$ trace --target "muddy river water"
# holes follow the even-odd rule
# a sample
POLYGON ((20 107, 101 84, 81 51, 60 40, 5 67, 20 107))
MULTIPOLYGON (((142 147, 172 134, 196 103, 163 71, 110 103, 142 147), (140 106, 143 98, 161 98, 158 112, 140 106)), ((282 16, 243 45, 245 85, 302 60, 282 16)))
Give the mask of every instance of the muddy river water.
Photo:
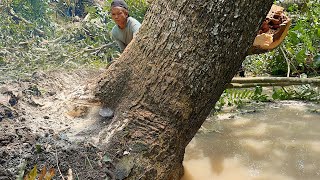
POLYGON ((185 174, 182 180, 320 180, 320 104, 315 104, 287 101, 289 102, 274 103, 250 107, 233 113, 227 112, 208 118, 197 134, 187 147, 184 162, 185 174))

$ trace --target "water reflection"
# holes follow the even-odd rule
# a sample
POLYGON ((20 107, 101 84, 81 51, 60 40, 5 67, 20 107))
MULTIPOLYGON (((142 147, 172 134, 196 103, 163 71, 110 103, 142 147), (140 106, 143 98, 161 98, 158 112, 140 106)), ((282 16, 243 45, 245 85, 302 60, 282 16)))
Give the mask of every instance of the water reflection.
POLYGON ((309 109, 319 109, 320 105, 289 102, 288 103, 265 105, 265 107, 257 108, 257 112, 232 115, 225 115, 216 116, 207 120, 200 131, 187 147, 184 161, 185 175, 181 180, 267 180, 271 179, 284 180, 306 179, 311 180, 320 179, 320 114, 310 113, 309 109))

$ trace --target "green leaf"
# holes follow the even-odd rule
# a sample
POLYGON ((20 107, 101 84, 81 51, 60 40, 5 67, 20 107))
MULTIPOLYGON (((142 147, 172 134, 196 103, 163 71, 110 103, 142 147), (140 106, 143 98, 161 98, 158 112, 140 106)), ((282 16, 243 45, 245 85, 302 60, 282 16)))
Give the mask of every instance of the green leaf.
POLYGON ((294 3, 295 4, 290 5, 287 9, 287 11, 291 12, 299 10, 298 9, 298 5, 294 3))
POLYGON ((307 58, 306 53, 306 49, 303 49, 301 50, 297 53, 296 58, 297 62, 304 64, 305 62, 306 56, 307 58))
POLYGON ((319 68, 320 68, 320 54, 318 54, 314 57, 313 62, 314 67, 319 68))
POLYGON ((111 158, 108 156, 106 154, 103 158, 103 162, 112 162, 111 158))
POLYGON ((298 37, 298 33, 294 31, 290 31, 289 34, 289 39, 292 43, 294 45, 298 45, 296 44, 300 43, 300 39, 298 37))
POLYGON ((17 180, 23 180, 23 177, 25 172, 26 164, 25 160, 23 160, 23 161, 19 166, 19 171, 18 175, 17 180))
POLYGON ((42 148, 40 144, 36 144, 35 146, 37 154, 38 152, 39 154, 42 150, 42 148))
POLYGON ((263 90, 261 86, 256 86, 255 89, 254 96, 261 95, 263 90))
POLYGON ((35 180, 37 176, 37 168, 36 164, 32 170, 31 170, 27 176, 26 180, 35 180))

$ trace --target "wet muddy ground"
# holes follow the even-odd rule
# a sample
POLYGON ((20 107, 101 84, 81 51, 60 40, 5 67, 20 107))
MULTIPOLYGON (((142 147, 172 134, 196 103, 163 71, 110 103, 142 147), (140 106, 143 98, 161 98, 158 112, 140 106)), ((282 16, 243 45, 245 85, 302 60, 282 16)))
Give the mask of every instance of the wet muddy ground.
POLYGON ((260 179, 295 180, 302 179, 315 180, 320 179, 320 104, 307 102, 289 101, 263 104, 252 104, 242 109, 227 111, 213 117, 208 118, 196 136, 187 147, 186 151, 184 164, 186 173, 183 180, 195 180, 199 179, 206 180, 251 180, 260 179))

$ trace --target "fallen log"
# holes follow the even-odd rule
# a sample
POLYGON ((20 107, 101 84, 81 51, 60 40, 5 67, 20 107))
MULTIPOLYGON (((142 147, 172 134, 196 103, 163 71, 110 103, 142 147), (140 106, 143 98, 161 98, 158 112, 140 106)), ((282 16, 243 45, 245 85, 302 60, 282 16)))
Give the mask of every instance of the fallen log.
POLYGON ((296 82, 308 84, 320 84, 320 79, 312 78, 304 78, 286 77, 257 77, 241 78, 237 78, 237 77, 232 79, 231 83, 267 83, 284 82, 296 82))
POLYGON ((297 85, 301 85, 304 83, 292 82, 281 82, 279 83, 251 83, 245 84, 237 83, 233 83, 227 84, 226 89, 244 88, 252 88, 257 86, 266 87, 271 87, 278 86, 282 87, 289 86, 297 85))
POLYGON ((307 78, 279 77, 251 77, 249 78, 233 78, 231 82, 232 83, 227 84, 225 88, 247 88, 259 86, 265 87, 270 86, 287 86, 296 85, 311 84, 316 86, 320 86, 320 79, 314 78, 307 78))

